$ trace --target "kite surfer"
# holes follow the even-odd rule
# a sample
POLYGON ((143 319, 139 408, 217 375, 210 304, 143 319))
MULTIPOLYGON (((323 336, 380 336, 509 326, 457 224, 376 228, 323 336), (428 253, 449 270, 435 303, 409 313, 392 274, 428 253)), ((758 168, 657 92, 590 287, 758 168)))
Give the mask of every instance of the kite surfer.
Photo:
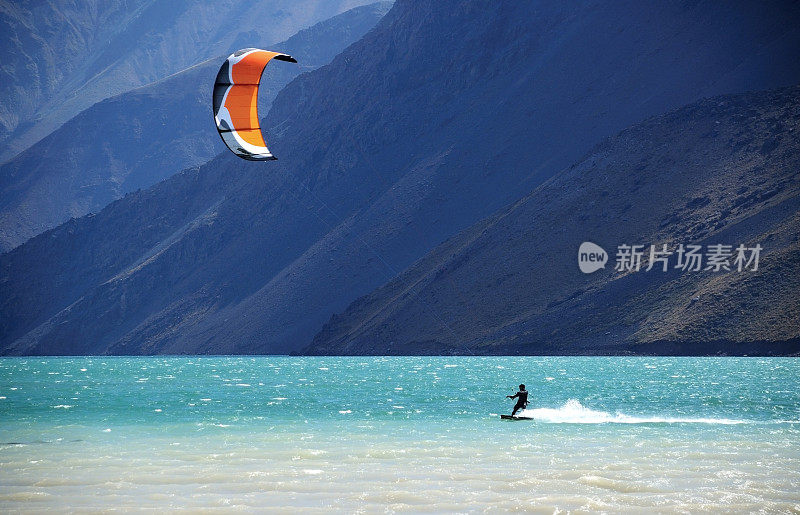
POLYGON ((528 392, 524 384, 519 384, 519 391, 513 396, 509 395, 505 397, 512 399, 517 399, 517 402, 514 407, 512 413, 512 417, 515 416, 516 412, 521 409, 525 409, 528 404, 528 392))

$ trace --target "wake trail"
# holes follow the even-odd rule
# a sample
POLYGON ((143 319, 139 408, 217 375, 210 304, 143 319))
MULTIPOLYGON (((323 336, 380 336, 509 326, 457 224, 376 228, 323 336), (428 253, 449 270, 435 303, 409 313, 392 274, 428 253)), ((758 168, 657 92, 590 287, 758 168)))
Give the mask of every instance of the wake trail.
POLYGON ((571 399, 559 408, 539 408, 523 410, 519 415, 533 418, 534 420, 549 423, 586 424, 600 424, 604 423, 627 424, 652 424, 669 423, 706 424, 731 425, 746 424, 752 421, 737 419, 706 417, 680 417, 654 415, 650 416, 638 416, 625 414, 620 412, 612 413, 605 411, 595 410, 585 407, 577 399, 571 399))

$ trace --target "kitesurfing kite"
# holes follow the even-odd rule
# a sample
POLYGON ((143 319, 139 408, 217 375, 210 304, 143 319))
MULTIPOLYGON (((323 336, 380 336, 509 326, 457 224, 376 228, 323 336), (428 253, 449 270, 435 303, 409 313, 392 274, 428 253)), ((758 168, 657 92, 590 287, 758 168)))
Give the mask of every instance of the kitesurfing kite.
POLYGON ((291 55, 252 48, 248 48, 236 51, 224 61, 216 77, 213 94, 213 108, 216 127, 223 141, 233 153, 244 159, 256 161, 277 159, 267 148, 259 123, 257 104, 259 86, 262 74, 268 63, 273 59, 295 63, 297 62, 291 55))

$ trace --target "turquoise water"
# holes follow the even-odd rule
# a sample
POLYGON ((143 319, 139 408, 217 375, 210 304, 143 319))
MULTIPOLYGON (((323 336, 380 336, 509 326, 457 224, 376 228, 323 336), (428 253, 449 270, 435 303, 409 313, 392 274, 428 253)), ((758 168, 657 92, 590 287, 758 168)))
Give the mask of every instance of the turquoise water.
POLYGON ((84 357, 76 358, 4 358, 0 362, 0 510, 40 511, 49 509, 102 510, 113 508, 191 509, 234 508, 318 511, 463 511, 502 510, 710 511, 800 511, 800 361, 790 358, 366 357, 301 358, 289 357, 84 357), (509 413, 513 402, 504 398, 522 381, 533 394, 527 414, 535 421, 499 421, 499 413, 509 413))

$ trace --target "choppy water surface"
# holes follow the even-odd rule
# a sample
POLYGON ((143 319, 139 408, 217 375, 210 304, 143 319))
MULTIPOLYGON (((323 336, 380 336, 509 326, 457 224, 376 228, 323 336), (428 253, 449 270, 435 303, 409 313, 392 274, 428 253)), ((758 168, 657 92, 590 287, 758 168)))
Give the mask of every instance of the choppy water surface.
POLYGON ((551 513, 557 509, 601 511, 799 511, 800 503, 800 363, 797 359, 723 358, 442 357, 354 358, 236 357, 0 358, 0 511, 88 510, 118 508, 188 509, 238 508, 317 511, 446 511, 519 510, 551 513), (509 412, 513 402, 504 398, 522 381, 532 390, 531 422, 500 421, 498 414, 509 412))

